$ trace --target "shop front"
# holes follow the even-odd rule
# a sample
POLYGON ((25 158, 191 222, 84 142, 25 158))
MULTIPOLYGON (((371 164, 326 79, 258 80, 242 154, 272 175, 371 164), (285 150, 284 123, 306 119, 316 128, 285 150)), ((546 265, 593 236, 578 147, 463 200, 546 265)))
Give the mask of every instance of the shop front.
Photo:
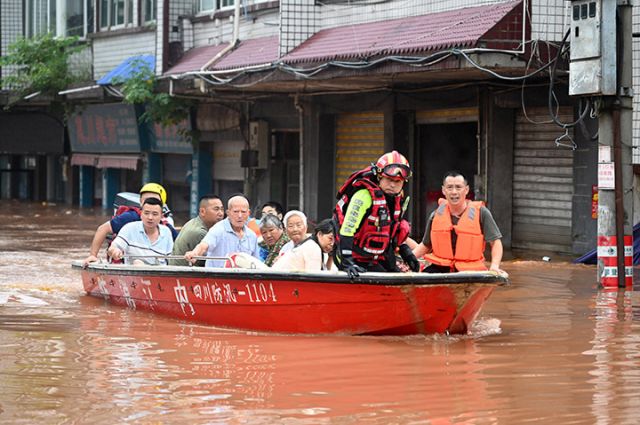
POLYGON ((0 113, 0 199, 14 199, 59 202, 65 200, 66 190, 65 184, 68 180, 66 156, 64 154, 64 127, 58 119, 44 113, 23 113, 0 113))
POLYGON ((106 209, 110 207, 116 193, 123 191, 136 191, 144 180, 144 174, 153 173, 154 161, 149 162, 143 151, 136 111, 133 106, 122 104, 89 105, 83 110, 73 115, 68 122, 69 137, 71 150, 71 165, 78 167, 79 206, 87 207, 96 205, 106 209))

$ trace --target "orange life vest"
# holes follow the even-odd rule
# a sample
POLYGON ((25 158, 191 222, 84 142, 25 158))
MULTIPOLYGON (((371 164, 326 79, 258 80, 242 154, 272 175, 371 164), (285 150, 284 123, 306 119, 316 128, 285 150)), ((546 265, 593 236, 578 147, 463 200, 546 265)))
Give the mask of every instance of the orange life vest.
POLYGON ((251 218, 247 223, 247 228, 248 226, 259 238, 261 235, 260 228, 258 222, 255 218, 251 218))
POLYGON ((487 270, 484 260, 485 243, 480 221, 480 209, 485 203, 478 201, 468 201, 467 207, 458 221, 457 225, 453 225, 448 202, 444 199, 440 199, 438 208, 434 216, 431 227, 431 239, 432 253, 426 254, 425 259, 434 264, 442 266, 449 266, 458 271, 466 271, 487 270), (452 230, 456 233, 457 237, 455 252, 452 243, 452 230))

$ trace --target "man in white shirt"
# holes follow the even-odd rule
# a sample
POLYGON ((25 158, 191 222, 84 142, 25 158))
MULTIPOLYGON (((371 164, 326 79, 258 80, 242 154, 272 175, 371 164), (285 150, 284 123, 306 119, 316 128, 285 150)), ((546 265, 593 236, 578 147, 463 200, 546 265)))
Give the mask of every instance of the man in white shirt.
POLYGON ((169 255, 173 247, 173 241, 171 232, 167 226, 159 224, 162 218, 162 202, 155 198, 148 198, 143 202, 140 221, 131 222, 123 226, 107 252, 114 259, 124 258, 125 264, 145 264, 154 265, 167 263, 166 259, 161 257, 169 255))

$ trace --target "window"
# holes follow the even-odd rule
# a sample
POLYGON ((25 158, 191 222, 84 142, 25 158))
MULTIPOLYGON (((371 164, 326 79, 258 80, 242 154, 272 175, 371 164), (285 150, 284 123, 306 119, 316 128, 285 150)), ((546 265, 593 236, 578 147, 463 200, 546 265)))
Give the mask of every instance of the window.
MULTIPOLYGON (((232 8, 235 4, 235 0, 199 0, 199 12, 209 12, 221 9, 226 10, 232 8)), ((247 7, 250 8, 253 4, 265 2, 270 0, 255 0, 249 1, 245 3, 246 0, 239 5, 243 8, 247 7)))
POLYGON ((56 3, 48 0, 28 0, 25 2, 26 24, 26 37, 32 37, 50 32, 52 33, 56 33, 56 3))
POLYGON ((93 0, 25 0, 26 28, 26 36, 31 37, 42 34, 49 33, 53 33, 59 36, 74 36, 85 37, 88 33, 93 32, 93 0))
POLYGON ((103 28, 122 27, 131 26, 133 23, 133 0, 101 0, 100 5, 100 27, 103 28))
POLYGON ((143 14, 145 23, 150 22, 154 22, 156 19, 156 0, 144 0, 143 6, 144 8, 143 14))

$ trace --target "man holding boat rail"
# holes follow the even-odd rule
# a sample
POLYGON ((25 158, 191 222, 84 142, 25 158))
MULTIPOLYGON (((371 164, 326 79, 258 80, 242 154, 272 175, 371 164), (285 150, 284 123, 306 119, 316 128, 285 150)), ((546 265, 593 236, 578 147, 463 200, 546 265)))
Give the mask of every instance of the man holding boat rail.
POLYGON ((162 201, 155 198, 148 198, 143 202, 140 221, 135 221, 124 225, 111 245, 108 250, 109 256, 117 260, 124 259, 125 264, 142 265, 140 264, 151 265, 166 264, 166 256, 172 252, 173 242, 171 232, 167 226, 160 224, 162 217, 162 201))
MULTIPOLYGON (((182 256, 187 252, 193 250, 203 239, 210 228, 224 218, 224 208, 223 203, 220 197, 216 195, 205 195, 200 198, 198 216, 185 223, 174 243, 172 256, 182 256)), ((169 260, 169 265, 189 266, 189 262, 181 258, 173 258, 169 260)), ((205 260, 198 260, 194 265, 202 267, 205 265, 205 260)))
MULTIPOLYGON (((99 261, 97 257, 101 247, 110 234, 116 235, 125 224, 141 220, 141 209, 134 207, 121 207, 111 220, 105 222, 98 227, 93 238, 90 248, 90 254, 84 261, 85 268, 91 262, 99 261)), ((163 186, 156 183, 146 183, 140 190, 140 203, 142 204, 147 198, 155 198, 162 201, 163 206, 167 202, 167 193, 163 186)), ((167 224, 175 240, 178 234, 176 230, 165 220, 165 224, 167 224)))
POLYGON ((224 267, 225 263, 224 258, 234 253, 245 253, 253 256, 259 259, 259 252, 256 234, 247 226, 247 222, 250 216, 249 200, 242 193, 229 198, 227 205, 227 217, 211 227, 204 238, 193 250, 186 252, 184 256, 186 260, 192 263, 196 261, 195 257, 203 256, 206 252, 206 257, 216 257, 206 260, 205 267, 224 267))
POLYGON ((489 243, 491 248, 491 262, 489 270, 502 274, 506 274, 500 267, 503 251, 501 240, 502 236, 489 210, 485 207, 483 202, 467 200, 466 197, 469 192, 469 186, 465 177, 457 171, 449 171, 443 178, 442 192, 445 198, 439 200, 439 206, 429 217, 423 239, 412 251, 418 258, 423 257, 432 264, 423 270, 432 273, 440 273, 462 271, 480 271, 487 270, 484 260, 485 241, 489 243))

